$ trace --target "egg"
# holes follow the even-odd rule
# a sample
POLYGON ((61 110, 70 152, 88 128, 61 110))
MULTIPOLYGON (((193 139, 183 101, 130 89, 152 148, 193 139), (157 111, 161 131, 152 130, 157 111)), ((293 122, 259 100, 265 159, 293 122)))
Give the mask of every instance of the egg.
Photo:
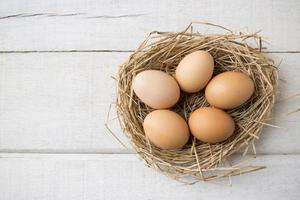
POLYGON ((235 108, 241 105, 247 101, 251 97, 254 92, 254 84, 251 78, 247 75, 241 72, 225 72, 218 75, 211 80, 207 86, 205 92, 205 96, 210 105, 223 109, 230 109, 235 108))
POLYGON ((181 89, 182 90, 188 93, 194 93, 199 91, 205 87, 211 78, 213 73, 214 66, 214 62, 213 58, 208 52, 204 51, 196 51, 194 52, 189 54, 184 57, 180 62, 176 69, 175 73, 175 77, 181 89))
POLYGON ((172 111, 168 110, 155 110, 147 115, 144 120, 143 125, 144 130, 145 134, 149 141, 158 147, 162 149, 179 149, 183 147, 187 142, 189 138, 189 129, 187 124, 185 120, 178 114, 172 111))
POLYGON ((155 109, 162 109, 169 108, 176 104, 180 96, 180 89, 175 79, 171 76, 164 72, 157 70, 147 70, 142 72, 141 72, 135 76, 133 80, 132 87, 135 93, 139 98, 143 102, 147 105, 155 109))
POLYGON ((190 129, 191 133, 199 140, 203 142, 210 143, 214 143, 221 142, 229 138, 233 134, 235 129, 235 125, 233 120, 229 114, 222 110, 217 108, 209 107, 203 107, 198 109, 191 113, 188 122, 190 129))

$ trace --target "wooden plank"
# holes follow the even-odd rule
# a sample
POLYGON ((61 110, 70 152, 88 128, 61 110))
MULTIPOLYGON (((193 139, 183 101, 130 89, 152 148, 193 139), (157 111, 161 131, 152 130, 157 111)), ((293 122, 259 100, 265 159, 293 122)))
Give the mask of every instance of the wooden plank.
POLYGON ((127 54, 89 53, 78 54, 78 53, 64 54, 1 54, 0 77, 0 103, 1 107, 0 124, 0 143, 1 149, 42 149, 46 150, 57 149, 80 149, 109 148, 120 147, 117 141, 110 135, 104 126, 109 109, 109 104, 115 102, 115 89, 114 80, 110 77, 115 75, 119 65, 127 56, 127 54))
POLYGON ((210 182, 203 182, 192 185, 187 185, 175 181, 160 174, 152 169, 147 168, 135 155, 71 155, 7 154, 1 154, 0 165, 0 194, 1 200, 26 200, 30 199, 49 200, 61 200, 70 199, 74 200, 123 199, 179 199, 220 199, 229 200, 242 199, 247 200, 258 199, 281 199, 298 200, 300 197, 299 189, 300 185, 300 155, 272 155, 261 156, 250 162, 255 165, 266 165, 267 169, 248 174, 231 178, 232 186, 228 186, 230 180, 226 179, 210 182))
MULTIPOLYGON (((109 111, 110 104, 116 101, 115 81, 110 77, 116 75, 117 67, 128 57, 129 53, 31 53, 29 54, 0 54, 0 151, 5 152, 23 151, 32 152, 127 152, 114 138, 104 126, 107 121, 107 115, 109 111)), ((273 128, 266 128, 257 146, 258 153, 300 153, 299 139, 300 117, 299 113, 288 115, 286 114, 300 107, 298 97, 290 100, 276 104, 272 124, 283 127, 281 129, 273 128)), ((278 61, 283 58, 280 70, 281 79, 286 81, 280 81, 281 92, 278 99, 283 99, 290 95, 299 93, 299 76, 300 72, 298 54, 270 54, 278 61)), ((125 144, 129 140, 122 134, 117 120, 110 120, 108 125, 125 144)), ((116 117, 115 111, 111 110, 110 119, 116 117)))
MULTIPOLYGON (((234 0, 229 3, 221 0, 215 1, 206 0, 178 1, 169 0, 165 1, 156 0, 151 2, 144 0, 117 1, 111 0, 104 2, 96 0, 74 0, 56 1, 50 0, 44 1, 34 0, 26 4, 19 0, 12 0, 8 2, 0 1, 0 36, 1 40, 0 51, 60 51, 77 50, 81 51, 90 50, 130 50, 135 49, 148 33, 154 30, 165 31, 181 31, 192 21, 207 21, 225 26, 236 31, 255 32, 261 30, 263 34, 270 43, 269 50, 274 51, 300 51, 300 11, 300 2, 296 0, 283 1, 277 0, 255 1, 246 1, 234 0)), ((199 31, 209 32, 207 27, 194 28, 199 31)))

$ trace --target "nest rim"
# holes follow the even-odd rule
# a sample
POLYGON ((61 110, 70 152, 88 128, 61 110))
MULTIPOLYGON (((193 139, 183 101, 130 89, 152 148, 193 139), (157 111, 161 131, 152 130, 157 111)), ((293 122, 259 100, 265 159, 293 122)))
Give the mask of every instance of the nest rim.
MULTIPOLYGON (((222 166, 231 155, 244 147, 245 149, 243 155, 247 154, 249 147, 252 145, 255 154, 255 148, 254 143, 259 137, 262 127, 266 125, 275 101, 278 81, 278 72, 273 60, 262 52, 262 38, 256 34, 236 34, 224 27, 208 23, 203 24, 216 26, 225 30, 224 34, 202 34, 193 32, 193 22, 182 32, 151 32, 134 53, 131 54, 127 62, 120 66, 117 79, 117 99, 116 106, 118 118, 123 132, 129 137, 133 147, 140 157, 148 166, 156 169, 166 175, 178 180, 185 178, 193 178, 193 181, 210 180, 231 176, 261 169, 265 166, 240 166, 240 162, 232 166, 222 166), (255 94, 243 105, 227 111, 233 118, 237 128, 234 135, 223 142, 215 144, 202 143, 191 135, 192 140, 181 150, 163 150, 150 143, 144 134, 142 126, 143 120, 148 113, 154 110, 141 102, 134 93, 131 86, 131 82, 134 76, 142 71, 150 69, 161 70, 173 76, 176 68, 181 59, 187 54, 197 50, 204 50, 209 52, 214 58, 215 63, 214 76, 225 71, 239 71, 248 74, 255 83, 255 94), (257 48, 249 44, 249 39, 257 43, 257 48)), ((187 94, 182 92, 180 100, 172 110, 178 113, 186 120, 192 111, 201 107, 209 106, 202 91, 192 94, 187 94)))

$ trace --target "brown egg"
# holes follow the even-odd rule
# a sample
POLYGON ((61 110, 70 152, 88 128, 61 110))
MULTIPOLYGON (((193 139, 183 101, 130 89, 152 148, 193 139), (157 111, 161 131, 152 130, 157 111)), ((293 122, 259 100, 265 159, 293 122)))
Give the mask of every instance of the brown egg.
POLYGON ((208 52, 204 51, 196 51, 194 52, 189 54, 184 57, 179 64, 177 68, 175 73, 175 77, 179 85, 182 90, 188 93, 194 93, 199 91, 205 87, 212 76, 214 67, 214 62, 213 58, 208 52))
POLYGON ((205 93, 206 98, 210 105, 223 109, 230 109, 235 108, 241 105, 247 101, 252 95, 254 91, 254 84, 251 78, 247 75, 243 73, 239 72, 225 72, 218 75, 212 79, 209 83, 206 88, 205 93))
POLYGON ((217 108, 209 107, 204 107, 198 109, 191 113, 188 122, 190 129, 191 133, 198 139, 204 142, 210 143, 214 143, 221 142, 229 138, 233 133, 235 129, 235 125, 233 120, 230 115, 225 112, 224 111, 217 108))
POLYGON ((147 115, 143 122, 143 126, 145 134, 149 141, 154 144, 158 147, 162 149, 179 149, 183 147, 187 142, 189 138, 189 129, 187 124, 183 118, 178 114, 174 112, 167 110, 155 110, 147 115))
POLYGON ((160 109, 169 108, 176 104, 180 96, 180 89, 175 79, 171 76, 164 72, 157 70, 147 70, 138 74, 133 80, 132 86, 135 93, 140 99, 143 102, 149 106, 155 109, 160 109))

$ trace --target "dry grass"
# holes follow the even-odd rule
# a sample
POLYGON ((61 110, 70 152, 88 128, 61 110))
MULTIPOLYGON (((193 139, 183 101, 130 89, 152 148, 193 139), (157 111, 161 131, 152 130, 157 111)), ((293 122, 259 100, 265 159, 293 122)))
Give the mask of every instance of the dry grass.
MULTIPOLYGON (((208 180, 235 175, 257 170, 264 167, 258 166, 242 166, 239 164, 228 166, 224 166, 228 157, 244 146, 246 155, 249 146, 252 146, 255 153, 254 142, 258 138, 262 128, 267 123, 272 107, 274 104, 278 77, 277 70, 272 60, 265 55, 261 50, 261 38, 256 34, 236 34, 224 28, 224 34, 202 34, 193 32, 193 23, 184 32, 152 32, 134 53, 130 56, 128 61, 120 67, 117 80, 118 95, 117 102, 117 110, 119 119, 123 130, 129 137, 136 151, 145 162, 150 166, 162 172, 167 175, 179 180, 184 180, 184 178, 191 177, 197 180, 208 180), (152 109, 143 104, 133 92, 131 85, 133 79, 139 72, 150 69, 157 69, 173 75, 177 65, 184 56, 196 50, 204 50, 210 52, 214 59, 216 65, 214 75, 226 71, 239 71, 247 74, 254 80, 255 86, 255 92, 251 99, 246 103, 239 107, 228 111, 233 118, 236 124, 236 130, 234 135, 226 141, 216 144, 211 145, 191 138, 188 144, 181 150, 162 150, 151 144, 144 135, 142 124, 144 118, 152 109), (255 47, 249 45, 250 41, 257 44, 255 47)), ((209 105, 206 100, 202 91, 194 94, 188 94, 182 93, 180 100, 172 109, 178 113, 186 119, 192 111, 200 107, 209 105)))

